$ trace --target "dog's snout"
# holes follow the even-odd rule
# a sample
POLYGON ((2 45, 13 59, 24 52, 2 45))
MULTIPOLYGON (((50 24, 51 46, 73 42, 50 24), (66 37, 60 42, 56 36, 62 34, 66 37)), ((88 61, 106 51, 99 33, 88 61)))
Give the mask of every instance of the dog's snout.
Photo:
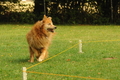
POLYGON ((55 29, 57 29, 56 25, 54 28, 55 29))

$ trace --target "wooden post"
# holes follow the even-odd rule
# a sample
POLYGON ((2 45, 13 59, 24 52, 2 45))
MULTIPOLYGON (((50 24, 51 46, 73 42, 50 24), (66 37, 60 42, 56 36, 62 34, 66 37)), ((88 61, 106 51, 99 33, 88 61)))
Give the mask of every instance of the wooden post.
POLYGON ((82 40, 79 40, 79 53, 83 53, 82 50, 82 40))
POLYGON ((27 71, 26 67, 23 67, 23 80, 27 80, 27 76, 26 69, 27 71))

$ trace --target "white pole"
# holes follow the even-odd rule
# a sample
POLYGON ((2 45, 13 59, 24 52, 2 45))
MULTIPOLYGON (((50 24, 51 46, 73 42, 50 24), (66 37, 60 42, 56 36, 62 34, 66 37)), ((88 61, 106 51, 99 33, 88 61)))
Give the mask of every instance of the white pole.
POLYGON ((82 50, 82 40, 79 40, 79 53, 83 53, 82 50))
POLYGON ((26 69, 27 71, 26 67, 23 67, 23 80, 27 80, 27 76, 26 69))

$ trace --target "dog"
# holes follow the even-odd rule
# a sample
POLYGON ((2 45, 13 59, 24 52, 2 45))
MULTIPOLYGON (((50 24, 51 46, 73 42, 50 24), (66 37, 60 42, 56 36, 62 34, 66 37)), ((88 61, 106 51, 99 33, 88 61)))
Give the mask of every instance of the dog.
POLYGON ((52 37, 55 32, 54 31, 57 27, 53 25, 52 18, 51 17, 47 17, 45 14, 43 18, 41 21, 36 22, 32 28, 27 34, 26 36, 29 47, 30 56, 30 60, 27 61, 32 62, 34 62, 34 55, 36 55, 37 61, 40 61, 38 62, 42 61, 48 57, 48 51, 47 51, 49 46, 51 42, 52 37))

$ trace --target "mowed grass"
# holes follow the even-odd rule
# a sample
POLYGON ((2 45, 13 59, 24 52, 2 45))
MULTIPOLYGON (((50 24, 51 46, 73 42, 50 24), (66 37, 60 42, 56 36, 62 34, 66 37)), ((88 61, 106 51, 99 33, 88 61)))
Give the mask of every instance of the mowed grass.
MULTIPOLYGON (((49 75, 33 73, 28 73, 28 80, 92 80, 89 78, 99 78, 101 79, 120 80, 120 26, 108 25, 103 26, 79 25, 71 25, 67 26, 63 25, 57 25, 58 28, 54 37, 51 45, 49 49, 49 57, 51 57, 65 50, 78 43, 79 40, 82 40, 83 44, 83 52, 85 53, 78 53, 79 49, 78 50, 78 45, 71 49, 45 62, 31 68, 26 71, 30 71, 46 73, 61 74, 67 75, 80 76, 82 77, 80 78, 69 77, 61 76, 49 75), (115 41, 105 41, 104 43, 104 40, 117 40, 115 41), (88 78, 81 78, 83 77, 90 77, 88 78)), ((32 25, 25 25, 27 24, 20 25, 7 24, 1 25, 0 26, 0 80, 22 80, 22 67, 27 67, 27 68, 38 63, 35 59, 35 63, 31 63, 27 62, 29 58, 28 43, 27 45, 26 38, 26 33, 31 29, 32 25)))

